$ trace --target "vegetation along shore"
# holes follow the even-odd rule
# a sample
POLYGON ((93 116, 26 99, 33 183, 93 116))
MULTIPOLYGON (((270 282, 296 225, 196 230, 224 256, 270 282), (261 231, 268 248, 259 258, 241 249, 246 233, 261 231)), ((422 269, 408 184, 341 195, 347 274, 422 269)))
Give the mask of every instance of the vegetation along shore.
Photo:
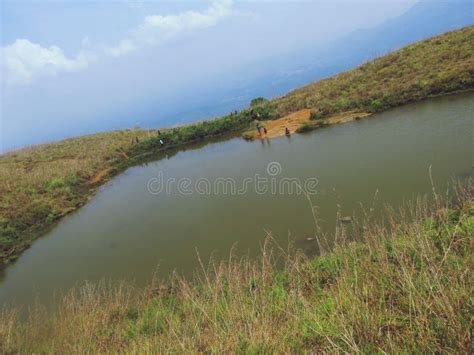
POLYGON ((152 156, 160 151, 231 133, 244 132, 245 137, 254 139, 256 119, 280 132, 282 124, 291 124, 292 131, 304 132, 330 124, 345 122, 397 106, 435 96, 474 89, 474 62, 471 55, 474 50, 474 25, 463 28, 418 42, 380 57, 355 68, 315 82, 290 92, 284 96, 268 100, 261 98, 255 99, 248 108, 211 120, 175 128, 158 130, 130 129, 86 135, 9 152, 0 156, 0 267, 16 259, 20 253, 28 247, 32 241, 54 225, 61 217, 83 205, 103 182, 130 166, 152 156))
POLYGON ((472 345, 473 297, 472 253, 474 230, 473 180, 448 202, 436 195, 430 203, 425 199, 414 201, 399 213, 385 211, 387 223, 381 226, 368 221, 357 222, 350 241, 340 237, 330 249, 326 247, 319 256, 311 258, 295 250, 281 250, 270 241, 262 247, 262 255, 259 259, 231 258, 226 262, 214 263, 202 267, 192 280, 173 275, 169 280, 152 282, 147 288, 136 289, 126 284, 90 284, 70 292, 60 300, 57 311, 51 312, 38 306, 31 311, 28 318, 22 320, 14 310, 0 311, 0 353, 235 353, 333 353, 337 352, 394 353, 469 353, 472 345))

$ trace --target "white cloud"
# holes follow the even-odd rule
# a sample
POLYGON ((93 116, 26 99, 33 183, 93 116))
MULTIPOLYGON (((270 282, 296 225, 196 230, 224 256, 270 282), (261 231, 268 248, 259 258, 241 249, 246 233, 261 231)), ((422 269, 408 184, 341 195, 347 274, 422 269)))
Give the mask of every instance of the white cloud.
POLYGON ((0 52, 2 72, 5 76, 6 82, 13 84, 27 84, 41 77, 55 75, 65 72, 71 72, 87 68, 92 61, 104 56, 120 56, 147 46, 155 46, 183 33, 206 28, 214 26, 223 19, 232 14, 232 0, 214 0, 207 9, 201 12, 195 11, 188 11, 174 15, 154 15, 146 16, 141 24, 136 28, 130 31, 128 35, 117 44, 113 46, 92 47, 87 38, 84 39, 82 44, 83 48, 75 58, 67 58, 60 47, 54 46, 47 48, 26 39, 18 39, 12 44, 2 47, 0 52))
POLYGON ((74 59, 67 58, 59 47, 55 46, 45 48, 26 39, 17 39, 13 44, 5 46, 1 48, 2 65, 8 82, 23 84, 29 83, 37 77, 44 75, 55 75, 61 72, 70 72, 88 67, 88 58, 82 53, 74 59))
POLYGON ((130 32, 130 34, 117 45, 106 49, 108 53, 114 56, 119 56, 146 46, 159 44, 169 39, 182 33, 214 26, 220 21, 232 13, 232 0, 222 0, 218 1, 214 1, 208 9, 203 12, 189 11, 175 15, 156 15, 146 16, 140 26, 130 32))

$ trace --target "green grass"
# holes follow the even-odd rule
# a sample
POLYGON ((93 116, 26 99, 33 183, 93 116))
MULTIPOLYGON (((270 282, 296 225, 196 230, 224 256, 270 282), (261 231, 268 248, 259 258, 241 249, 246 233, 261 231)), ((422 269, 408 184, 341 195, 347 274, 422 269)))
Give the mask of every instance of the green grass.
POLYGON ((141 130, 124 130, 119 131, 87 135, 52 143, 34 146, 5 154, 0 157, 0 193, 2 197, 0 201, 0 265, 13 259, 36 237, 59 218, 70 211, 85 203, 88 196, 95 191, 96 185, 90 182, 99 171, 116 166, 118 162, 126 160, 121 152, 129 147, 131 138, 148 136, 148 132, 141 130))
POLYGON ((296 133, 306 133, 318 129, 326 126, 329 125, 323 122, 317 122, 315 123, 306 123, 296 129, 296 133))
POLYGON ((471 180, 470 186, 448 205, 442 204, 437 197, 430 209, 425 200, 419 200, 412 209, 397 216, 388 214, 389 225, 362 224, 353 240, 340 240, 332 250, 310 259, 297 251, 285 252, 271 246, 271 240, 264 246, 261 257, 253 260, 231 258, 228 262, 212 263, 198 272, 193 280, 187 280, 175 275, 167 281, 156 281, 143 289, 135 289, 124 284, 112 286, 106 283, 76 289, 62 299, 55 314, 36 307, 27 320, 21 321, 14 310, 6 310, 0 314, 0 353, 187 353, 326 353, 343 352, 384 353, 469 353, 472 342, 473 309, 473 267, 474 205, 471 180))
POLYGON ((324 118, 333 114, 350 110, 365 112, 375 112, 432 96, 470 89, 474 88, 474 63, 472 56, 474 49, 474 25, 421 41, 371 61, 356 68, 313 83, 291 92, 284 96, 270 100, 259 98, 252 100, 250 107, 215 119, 172 129, 152 130, 123 130, 83 136, 17 150, 0 156, 0 268, 15 259, 32 241, 54 225, 58 219, 85 203, 104 180, 162 150, 181 146, 234 132, 239 132, 250 126, 257 119, 262 120, 275 119, 304 108, 310 108, 315 123, 302 127, 299 131, 307 131, 324 125, 324 118), (130 143, 135 137, 139 137, 139 143, 130 143), (101 179, 95 178, 102 172, 101 179))
POLYGON ((335 113, 353 110, 359 110, 365 112, 376 112, 429 97, 460 90, 472 89, 474 85, 474 63, 472 56, 474 49, 474 26, 469 26, 459 30, 453 31, 418 42, 387 54, 353 69, 315 82, 295 90, 280 98, 273 101, 276 106, 277 115, 281 116, 305 108, 313 109, 312 117, 324 117, 335 113))

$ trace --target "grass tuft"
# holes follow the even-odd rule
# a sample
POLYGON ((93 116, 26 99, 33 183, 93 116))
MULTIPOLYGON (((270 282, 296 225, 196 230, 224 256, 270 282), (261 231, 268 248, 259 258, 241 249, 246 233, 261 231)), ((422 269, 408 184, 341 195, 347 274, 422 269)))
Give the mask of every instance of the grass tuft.
POLYGON ((388 216, 391 223, 383 225, 367 224, 361 227, 356 241, 342 240, 331 250, 311 259, 296 250, 282 251, 267 240, 258 259, 237 259, 231 255, 228 262, 213 262, 200 270, 191 281, 174 274, 168 281, 155 281, 143 289, 134 289, 124 284, 112 285, 105 282, 73 290, 63 298, 55 313, 48 313, 40 308, 34 309, 27 321, 20 321, 14 310, 5 310, 0 315, 0 353, 98 353, 103 352, 144 353, 158 352, 189 353, 199 352, 274 353, 315 352, 464 353, 470 352, 474 311, 472 299, 474 281, 471 271, 473 267, 474 206, 472 180, 466 190, 460 192, 449 205, 436 198, 435 206, 428 206, 426 200, 419 200, 409 212, 388 216))
MULTIPOLYGON (((36 238, 46 231, 61 217, 84 204, 100 184, 112 176, 162 150, 178 147, 250 128, 255 131, 254 120, 268 120, 280 118, 303 109, 311 109, 312 122, 301 126, 298 132, 307 132, 327 124, 328 117, 344 112, 376 112, 432 96, 474 88, 474 63, 471 55, 474 51, 474 26, 467 27, 418 42, 364 64, 356 68, 304 86, 281 97, 269 100, 260 97, 252 100, 250 107, 215 119, 170 129, 154 130, 135 129, 98 133, 30 147, 0 155, 0 268, 16 258, 36 238)), ((253 134, 247 134, 243 138, 252 139, 253 134)))

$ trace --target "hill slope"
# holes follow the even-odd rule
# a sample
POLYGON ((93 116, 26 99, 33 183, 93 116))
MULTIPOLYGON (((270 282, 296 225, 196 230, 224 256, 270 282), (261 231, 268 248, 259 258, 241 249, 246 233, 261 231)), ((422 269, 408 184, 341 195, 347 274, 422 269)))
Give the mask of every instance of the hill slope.
POLYGON ((244 78, 246 84, 243 95, 240 85, 230 96, 227 92, 229 85, 237 85, 231 75, 222 79, 222 100, 226 97, 238 97, 246 102, 250 101, 249 95, 280 95, 294 88, 305 84, 310 81, 315 80, 352 68, 376 57, 422 39, 473 24, 473 1, 465 0, 440 1, 436 0, 421 0, 406 12, 397 17, 388 20, 374 27, 355 31, 334 42, 321 46, 315 46, 274 58, 261 64, 262 69, 256 74, 239 73, 238 79, 244 78))
POLYGON ((155 282, 140 291, 124 285, 112 287, 108 284, 88 285, 61 299, 58 311, 48 315, 43 309, 36 309, 28 320, 22 322, 14 311, 0 312, 0 353, 218 353, 256 354, 285 353, 469 353, 472 345, 473 308, 472 297, 473 290, 472 255, 474 228, 474 205, 468 189, 449 209, 443 203, 432 206, 438 211, 432 216, 426 213, 426 204, 418 204, 415 209, 402 215, 415 217, 414 222, 388 214, 386 219, 392 222, 389 228, 367 224, 357 228, 356 237, 360 242, 340 241, 333 251, 311 259, 292 253, 281 255, 284 267, 277 267, 277 257, 266 244, 260 259, 255 261, 230 259, 227 263, 211 264, 191 282, 175 275, 169 282, 155 282))
POLYGON ((315 82, 295 90, 284 96, 274 101, 277 107, 278 115, 282 115, 305 108, 313 108, 320 111, 331 113, 354 109, 375 112, 430 96, 474 87, 474 26, 471 26, 418 42, 373 60, 354 69, 315 82))
POLYGON ((167 130, 125 130, 84 136, 18 150, 0 156, 0 267, 13 260, 36 238, 61 217, 85 203, 103 181, 128 167, 160 151, 232 132, 237 132, 252 126, 255 119, 276 119, 302 109, 310 109, 317 120, 315 126, 331 121, 331 115, 348 111, 377 112, 391 107, 437 95, 450 93, 474 88, 474 25, 416 43, 343 73, 313 83, 293 91, 282 97, 269 100, 255 100, 251 107, 216 119, 167 130))

